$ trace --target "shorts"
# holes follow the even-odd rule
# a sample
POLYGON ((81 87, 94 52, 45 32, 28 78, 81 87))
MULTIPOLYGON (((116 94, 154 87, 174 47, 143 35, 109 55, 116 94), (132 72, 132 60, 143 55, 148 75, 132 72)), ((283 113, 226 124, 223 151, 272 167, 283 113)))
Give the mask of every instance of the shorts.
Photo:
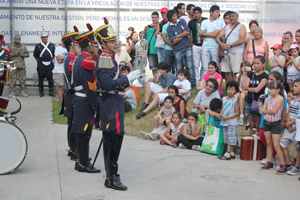
POLYGON ((238 135, 239 127, 239 125, 235 126, 225 126, 223 127, 224 139, 224 143, 230 145, 235 145, 237 144, 237 140, 236 140, 238 135))
POLYGON ((53 78, 56 85, 60 86, 64 86, 65 84, 64 77, 63 73, 53 73, 53 78))
MULTIPOLYGON (((150 90, 155 94, 163 90, 162 86, 160 86, 160 85, 153 82, 151 82, 150 85, 150 90)), ((157 94, 159 98, 159 104, 161 104, 165 101, 164 100, 168 95, 168 93, 160 93, 162 94, 157 94)))
POLYGON ((281 132, 281 120, 273 122, 269 122, 265 120, 263 122, 263 128, 264 132, 271 131, 272 134, 279 134, 280 136, 281 132))
POLYGON ((297 75, 287 75, 287 83, 293 83, 296 79, 300 78, 300 74, 295 74, 297 75))
POLYGON ((296 130, 293 131, 293 133, 290 133, 287 128, 284 131, 282 138, 280 140, 280 144, 282 148, 287 148, 289 144, 293 143, 294 147, 297 149, 299 149, 299 142, 296 140, 295 139, 296 130))
POLYGON ((252 115, 256 117, 258 116, 262 116, 259 114, 255 114, 257 113, 252 112, 250 108, 251 108, 251 104, 247 102, 246 102, 245 106, 245 110, 244 111, 246 115, 252 115))
POLYGON ((150 70, 156 70, 157 68, 158 63, 158 59, 157 54, 150 54, 148 57, 149 62, 149 66, 150 70))
POLYGON ((240 66, 243 61, 243 57, 244 55, 243 53, 239 54, 228 52, 228 56, 225 56, 223 60, 222 58, 222 67, 221 71, 224 72, 228 72, 239 73, 240 69, 240 66))

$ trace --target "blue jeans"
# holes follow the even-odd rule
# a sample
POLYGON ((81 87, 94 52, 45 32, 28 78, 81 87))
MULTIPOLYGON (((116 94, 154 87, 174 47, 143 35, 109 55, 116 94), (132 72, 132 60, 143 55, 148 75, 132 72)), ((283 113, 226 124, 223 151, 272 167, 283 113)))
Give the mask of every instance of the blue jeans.
POLYGON ((210 61, 215 61, 219 67, 218 58, 218 50, 220 49, 216 48, 218 49, 210 49, 202 47, 202 63, 200 79, 201 81, 203 77, 207 72, 208 74, 208 65, 210 61))
POLYGON ((171 71, 174 75, 175 73, 176 62, 175 57, 174 50, 166 50, 165 48, 165 61, 169 66, 169 71, 171 71))
POLYGON ((165 62, 165 49, 163 48, 157 48, 157 53, 158 63, 163 62, 165 62))
POLYGON ((192 48, 190 47, 188 48, 183 49, 176 51, 175 52, 175 56, 177 67, 177 71, 182 68, 183 68, 183 58, 185 55, 186 59, 185 64, 186 66, 189 70, 191 80, 191 84, 194 85, 196 84, 195 75, 195 71, 193 65, 192 48))

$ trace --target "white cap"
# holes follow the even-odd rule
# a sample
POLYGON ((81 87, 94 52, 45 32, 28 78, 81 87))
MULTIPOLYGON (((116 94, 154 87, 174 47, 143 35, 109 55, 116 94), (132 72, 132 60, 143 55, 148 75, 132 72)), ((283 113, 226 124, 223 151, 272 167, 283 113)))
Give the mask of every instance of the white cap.
POLYGON ((235 14, 239 15, 239 11, 237 10, 229 10, 228 12, 233 13, 237 13, 235 14))

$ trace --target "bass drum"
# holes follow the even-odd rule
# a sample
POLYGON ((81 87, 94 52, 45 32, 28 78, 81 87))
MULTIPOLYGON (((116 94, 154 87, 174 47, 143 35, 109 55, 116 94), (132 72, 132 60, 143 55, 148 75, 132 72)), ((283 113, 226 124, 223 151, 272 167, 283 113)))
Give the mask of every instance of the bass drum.
POLYGON ((15 171, 22 163, 25 159, 27 152, 28 147, 26 138, 21 128, 19 127, 15 124, 6 121, 0 120, 0 175, 11 173, 15 171))

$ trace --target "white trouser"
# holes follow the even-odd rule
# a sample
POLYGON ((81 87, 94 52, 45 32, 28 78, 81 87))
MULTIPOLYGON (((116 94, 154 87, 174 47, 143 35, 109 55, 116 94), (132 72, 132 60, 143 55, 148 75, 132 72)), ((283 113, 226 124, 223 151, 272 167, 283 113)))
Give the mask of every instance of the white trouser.
POLYGON ((192 49, 193 55, 193 63, 195 72, 196 84, 197 86, 200 81, 200 65, 202 65, 202 58, 201 60, 202 54, 202 46, 199 46, 193 45, 192 49))

